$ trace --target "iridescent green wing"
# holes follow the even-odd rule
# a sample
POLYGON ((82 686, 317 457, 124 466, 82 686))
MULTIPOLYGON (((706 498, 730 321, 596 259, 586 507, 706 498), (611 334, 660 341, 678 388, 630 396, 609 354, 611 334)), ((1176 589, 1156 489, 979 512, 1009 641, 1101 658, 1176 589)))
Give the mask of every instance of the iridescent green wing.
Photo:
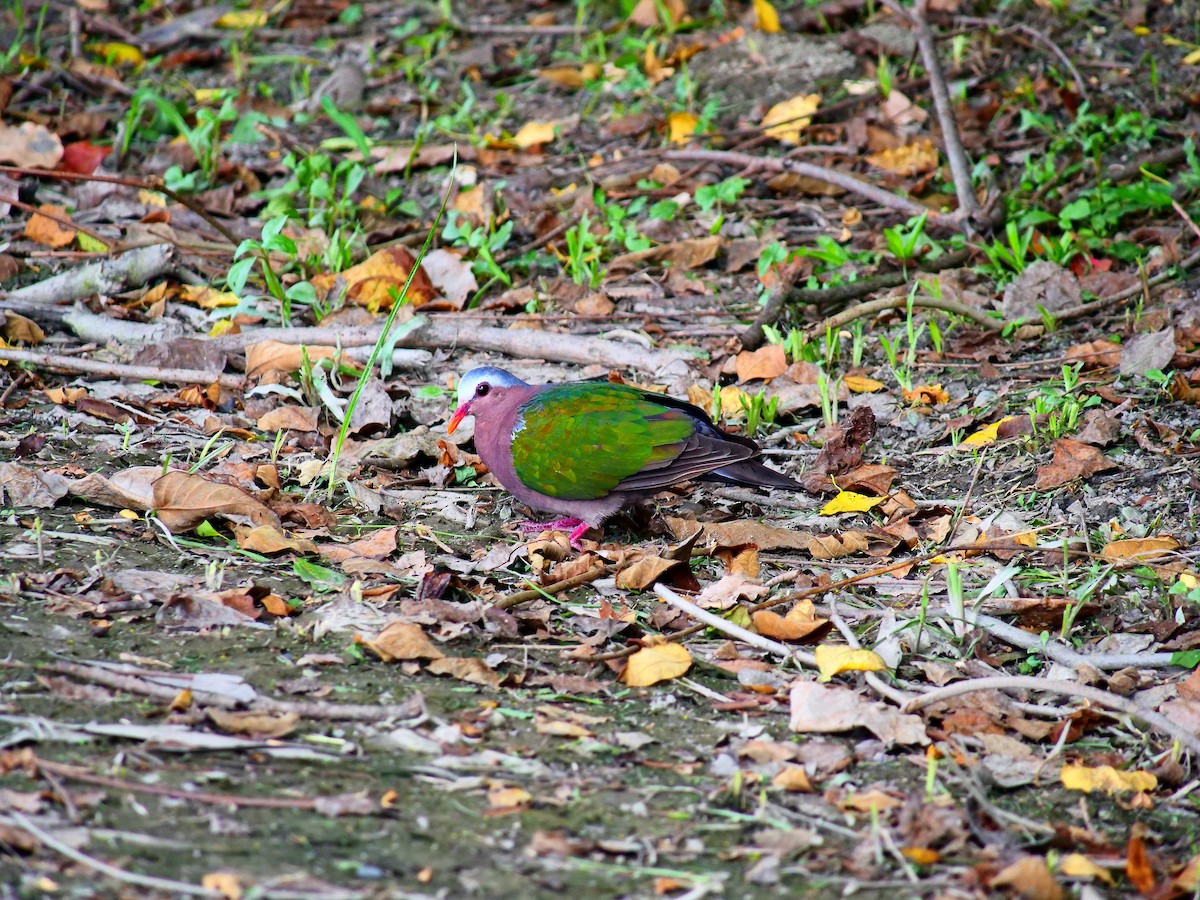
POLYGON ((656 403, 629 386, 604 383, 581 383, 552 386, 522 406, 513 436, 512 452, 515 472, 525 486, 550 496, 566 499, 596 499, 607 495, 622 483, 648 468, 660 469, 678 457, 695 431, 695 424, 686 412, 656 403))

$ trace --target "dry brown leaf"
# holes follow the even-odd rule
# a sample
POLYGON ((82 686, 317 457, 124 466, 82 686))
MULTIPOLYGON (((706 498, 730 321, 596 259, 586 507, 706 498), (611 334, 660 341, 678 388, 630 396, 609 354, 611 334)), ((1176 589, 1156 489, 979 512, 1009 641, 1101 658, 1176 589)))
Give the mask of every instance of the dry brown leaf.
POLYGON ((781 769, 772 780, 772 785, 788 792, 799 793, 812 793, 814 789, 804 767, 803 766, 789 765, 781 769))
POLYGON ((372 640, 362 640, 363 646, 377 655, 383 662, 392 662, 398 660, 425 659, 436 660, 444 657, 444 653, 430 641, 420 626, 414 623, 398 621, 392 621, 372 640))
POLYGON ((442 657, 427 664, 426 670, 435 675, 447 675, 466 682, 477 684, 492 688, 498 688, 504 679, 481 660, 474 658, 448 657, 442 657))
POLYGON ((756 631, 764 636, 779 640, 796 641, 826 633, 831 627, 829 620, 817 617, 812 601, 805 598, 795 604, 784 617, 770 610, 761 610, 753 613, 751 618, 756 631))
MULTIPOLYGON (((363 306, 374 312, 391 309, 393 293, 399 294, 416 262, 414 255, 405 246, 397 245, 374 253, 364 261, 339 273, 325 273, 312 277, 311 282, 320 297, 328 300, 335 299, 329 296, 339 280, 346 285, 345 300, 363 306)), ((414 277, 406 298, 412 306, 419 307, 436 296, 431 280, 424 270, 419 270, 414 277)))
POLYGON ((327 559, 338 562, 350 559, 365 559, 382 560, 394 553, 397 548, 398 526, 393 526, 377 530, 366 537, 348 544, 324 544, 319 549, 320 554, 327 559))
POLYGON ((587 63, 581 66, 571 66, 567 65, 548 67, 534 70, 534 74, 538 77, 568 88, 575 89, 583 87, 586 82, 595 80, 601 74, 601 66, 597 63, 587 63))
POLYGON ((288 373, 300 370, 305 364, 306 359, 311 362, 325 358, 333 357, 337 352, 335 347, 289 344, 271 340, 250 344, 246 349, 246 374, 250 377, 258 377, 271 372, 288 373))
POLYGON ((737 573, 730 573, 705 587, 695 599, 696 604, 704 609, 728 609, 735 605, 739 599, 755 600, 767 593, 769 589, 745 575, 737 573))
POLYGON ((259 429, 272 432, 284 430, 290 430, 304 432, 313 432, 317 430, 318 421, 320 410, 310 407, 299 407, 291 405, 283 405, 270 410, 258 419, 256 425, 259 429))
POLYGON ((234 524, 233 531, 239 547, 245 550, 266 554, 272 554, 287 551, 310 554, 317 552, 317 546, 311 539, 288 536, 279 525, 268 524, 252 527, 234 524))
POLYGON ((1009 888, 1018 896, 1026 900, 1062 900, 1064 892, 1051 873, 1045 859, 1038 856, 1026 855, 1007 866, 992 879, 989 886, 993 888, 1009 888))
POLYGON ((930 172, 937 168, 939 161, 937 149, 932 140, 924 139, 907 145, 870 154, 866 158, 871 165, 895 174, 908 176, 930 172))
POLYGON ((173 533, 190 530, 205 520, 215 516, 236 521, 246 520, 255 525, 280 525, 278 518, 267 506, 240 488, 211 481, 201 475, 175 470, 162 475, 153 482, 153 506, 159 519, 173 533))
POLYGON ((802 680, 796 680, 791 687, 789 728, 793 731, 807 733, 838 733, 864 726, 886 743, 915 744, 929 744, 924 722, 919 716, 903 713, 878 701, 870 700, 848 687, 802 680))
POLYGON ((1095 473, 1116 468, 1117 464, 1096 447, 1068 438, 1059 438, 1053 444, 1053 459, 1050 464, 1038 468, 1035 489, 1043 491, 1064 485, 1078 479, 1089 477, 1095 473))
POLYGON ((617 573, 616 582, 618 588, 626 590, 645 590, 670 569, 683 565, 679 560, 666 559, 658 556, 646 556, 617 573))
POLYGON ((609 273, 640 268, 642 263, 657 263, 678 270, 685 271, 705 265, 716 257, 724 239, 717 235, 700 238, 689 239, 661 245, 642 251, 627 253, 614 258, 609 265, 609 273))
POLYGON ((63 158, 64 148, 59 136, 42 125, 31 122, 24 122, 16 126, 0 126, 0 162, 9 163, 16 166, 46 169, 55 169, 63 158))
POLYGON ((227 733, 252 735, 264 738, 280 738, 292 732, 299 723, 300 719, 299 714, 295 712, 276 714, 247 711, 229 711, 213 707, 206 711, 208 718, 219 728, 227 733))
POLYGON ((663 25, 672 26, 680 24, 686 15, 686 0, 639 0, 627 18, 627 23, 644 28, 654 28, 663 25), (660 11, 665 14, 668 21, 660 21, 660 11))
POLYGON ((5 319, 4 336, 10 344, 17 344, 21 343, 35 346, 41 343, 45 337, 44 331, 33 321, 21 315, 10 310, 4 310, 5 319))
POLYGON ((768 381, 782 375, 788 368, 787 356, 783 346, 779 344, 769 344, 755 351, 741 351, 736 358, 736 371, 739 382, 761 379, 768 381))

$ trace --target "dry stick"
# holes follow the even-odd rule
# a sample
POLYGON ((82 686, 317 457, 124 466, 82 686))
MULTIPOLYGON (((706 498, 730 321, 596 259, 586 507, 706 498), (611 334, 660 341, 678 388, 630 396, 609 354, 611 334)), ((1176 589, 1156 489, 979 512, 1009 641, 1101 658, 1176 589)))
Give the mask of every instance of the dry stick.
POLYGON ((39 367, 61 369, 69 371, 142 381, 154 380, 177 384, 216 384, 234 389, 242 389, 245 385, 245 376, 202 370, 176 369, 122 364, 53 354, 0 348, 0 360, 5 360, 29 363, 39 367))
POLYGON ((113 244, 92 230, 71 221, 69 217, 44 208, 37 208, 18 200, 11 198, 6 198, 6 202, 11 206, 18 208, 35 216, 39 215, 57 224, 67 230, 81 232, 104 246, 106 250, 111 250, 113 244))
POLYGON ((915 9, 906 10, 894 0, 882 0, 883 4, 896 15, 908 21, 912 26, 923 63, 930 80, 930 90, 942 133, 944 148, 950 167, 959 206, 959 221, 971 227, 982 223, 977 222, 980 210, 971 180, 971 168, 962 143, 945 79, 938 57, 935 39, 926 18, 928 0, 918 0, 915 9))
MULTIPOLYGON (((412 717, 412 709, 404 705, 354 704, 308 702, 290 702, 259 697, 246 705, 247 709, 283 714, 294 713, 302 718, 335 721, 374 722, 412 717)), ((104 685, 131 693, 166 700, 174 699, 178 692, 178 688, 150 683, 137 677, 109 671, 85 664, 69 663, 47 663, 39 665, 39 670, 71 675, 79 679, 104 685)), ((244 705, 239 701, 223 694, 192 690, 195 701, 201 705, 232 709, 244 705)))
POLYGON ((1023 650, 1037 650, 1052 661, 1075 670, 1080 666, 1088 666, 1101 671, 1115 671, 1129 667, 1152 668, 1162 668, 1181 664, 1173 661, 1174 653, 1080 654, 1064 644, 1052 641, 1042 642, 1039 636, 1018 628, 992 616, 968 611, 961 619, 948 607, 928 611, 930 615, 938 615, 953 621, 962 621, 971 626, 976 627, 1006 643, 1023 650))
POLYGON ((0 396, 0 410, 5 409, 9 400, 18 387, 26 380, 27 376, 26 372, 18 372, 0 396))
POLYGON ((1085 699, 1105 708, 1120 712, 1140 720, 1160 732, 1169 736, 1200 757, 1200 738, 1158 713, 1110 692, 1094 687, 1062 681, 1053 681, 1030 676, 1003 676, 1001 677, 972 679, 952 684, 929 692, 909 701, 901 710, 907 713, 914 712, 939 702, 969 693, 987 690, 1026 690, 1048 692, 1085 699))
MULTIPOLYGON (((794 650, 786 645, 750 631, 701 608, 664 585, 655 583, 654 591, 663 601, 687 614, 702 623, 701 627, 711 627, 743 642, 781 657, 785 662, 791 660, 815 668, 816 661, 813 655, 804 651, 794 650)), ((683 632, 677 632, 672 638, 680 637, 683 632)))
POLYGON ((1171 268, 1149 279, 1143 284, 1132 287, 1100 300, 1065 309, 1055 314, 1056 321, 1061 322, 1083 317, 1112 307, 1142 292, 1171 280, 1175 277, 1174 269, 1188 271, 1200 263, 1200 250, 1197 250, 1171 268))
POLYGON ((906 215, 915 216, 924 213, 928 214, 929 221, 958 228, 958 216, 933 212, 927 207, 915 201, 887 191, 854 176, 809 163, 772 157, 761 157, 730 151, 708 150, 676 150, 663 153, 664 159, 688 162, 703 161, 737 166, 748 169, 765 169, 770 171, 790 173, 813 178, 854 193, 865 199, 906 215))
POLYGON ((52 171, 13 166, 0 165, 0 173, 21 177, 34 177, 59 180, 95 182, 113 184, 157 192, 161 193, 200 216, 234 246, 239 245, 240 239, 216 218, 196 200, 181 194, 167 187, 160 178, 142 179, 58 171, 52 171))
POLYGON ((121 869, 87 855, 71 847, 36 825, 24 815, 15 811, 10 811, 5 818, 37 839, 44 845, 74 862, 123 883, 132 884, 167 893, 180 893, 195 896, 219 898, 223 896, 220 892, 189 883, 135 873, 121 869))
MULTIPOLYGON (((511 329, 485 326, 446 318, 434 318, 409 332, 396 342, 396 347, 434 349, 463 348, 501 353, 516 358, 537 358, 546 360, 642 371, 653 375, 686 370, 686 355, 676 352, 645 348, 635 344, 613 341, 595 337, 522 329, 511 329)), ((268 328, 252 330, 215 339, 214 344, 225 349, 239 349, 262 340, 274 340, 290 344, 331 345, 339 342, 343 347, 375 344, 382 326, 349 328, 268 328)))
POLYGON ((881 298, 858 304, 829 317, 808 329, 811 335, 822 335, 829 331, 836 331, 853 320, 874 314, 883 310, 905 308, 910 302, 915 307, 933 308, 959 315, 972 321, 990 330, 1001 330, 1006 322, 991 317, 981 310, 945 298, 912 296, 912 298, 902 297, 881 298))
POLYGON ((533 589, 518 591, 508 595, 493 604, 493 608, 508 609, 523 602, 545 597, 546 594, 557 594, 594 581, 613 573, 613 569, 605 565, 601 565, 574 576, 550 584, 537 589, 533 589))
MULTIPOLYGON (((763 309, 741 337, 742 348, 753 350, 761 346, 764 339, 763 326, 774 323, 779 317, 785 304, 832 303, 854 299, 876 291, 899 286, 908 282, 908 274, 904 272, 894 272, 828 288, 795 290, 772 293, 763 309)), ((963 250, 944 255, 921 266, 921 272, 937 272, 956 267, 967 261, 969 251, 963 250)), ((820 326, 814 326, 813 333, 823 334, 823 329, 817 330, 820 326)))
POLYGON ((319 798, 243 796, 192 791, 155 784, 147 784, 94 774, 80 767, 51 761, 34 756, 33 763, 41 773, 52 773, 71 780, 130 793, 139 793, 213 805, 275 809, 314 810, 319 802, 319 798))

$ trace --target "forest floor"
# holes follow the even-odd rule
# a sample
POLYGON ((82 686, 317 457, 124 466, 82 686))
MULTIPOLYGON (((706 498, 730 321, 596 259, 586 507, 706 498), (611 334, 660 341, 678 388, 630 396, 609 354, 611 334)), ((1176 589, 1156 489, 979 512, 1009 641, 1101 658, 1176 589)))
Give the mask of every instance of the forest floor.
POLYGON ((0 896, 380 897, 1180 897, 1200 891, 1195 821, 1200 772, 1200 228, 1200 3, 930 1, 922 14, 892 2, 318 2, 154 5, 10 2, 0 14, 0 311, 0 896), (794 496, 688 482, 616 517, 574 549, 563 532, 518 530, 530 513, 496 484, 474 451, 470 423, 448 436, 457 377, 480 364, 500 365, 532 383, 614 378, 691 400, 809 489, 794 496))

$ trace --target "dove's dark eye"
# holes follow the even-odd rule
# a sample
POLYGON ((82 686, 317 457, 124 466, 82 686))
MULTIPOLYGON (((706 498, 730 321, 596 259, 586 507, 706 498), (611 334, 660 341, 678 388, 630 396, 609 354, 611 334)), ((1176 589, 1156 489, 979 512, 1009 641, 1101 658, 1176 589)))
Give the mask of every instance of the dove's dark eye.
POLYGON ((486 382, 481 382, 476 389, 476 396, 483 396, 487 395, 490 390, 490 385, 486 382))

